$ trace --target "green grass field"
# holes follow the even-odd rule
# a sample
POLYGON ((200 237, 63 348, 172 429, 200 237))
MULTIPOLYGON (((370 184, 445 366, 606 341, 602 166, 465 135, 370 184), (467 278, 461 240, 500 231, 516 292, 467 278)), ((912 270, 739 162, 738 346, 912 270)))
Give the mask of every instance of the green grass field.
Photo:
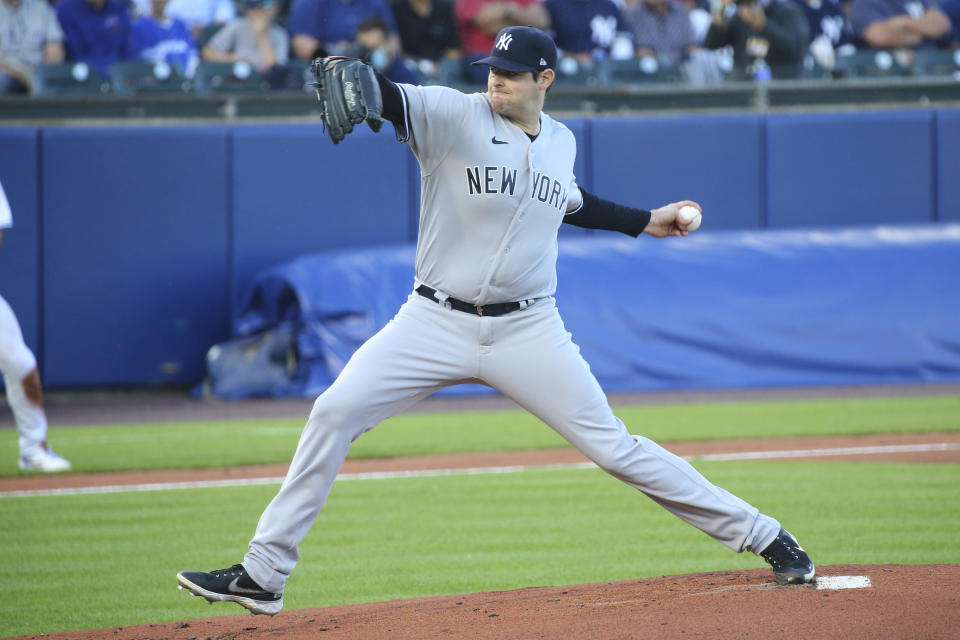
MULTIPOLYGON (((617 407, 616 412, 632 432, 663 442, 716 439, 908 432, 939 432, 960 430, 960 395, 904 398, 843 399, 793 402, 769 402, 617 407)), ((244 464, 289 463, 304 423, 305 419, 97 426, 50 428, 50 440, 59 452, 73 462, 76 471, 87 472, 150 469, 200 468, 244 464)), ((562 439, 533 416, 519 410, 485 412, 403 414, 390 419, 362 437, 351 447, 350 458, 364 458, 466 452, 522 450, 568 446, 562 439)), ((0 430, 0 476, 16 475, 16 431, 0 430)))
MULTIPOLYGON (((425 596, 766 566, 752 554, 737 555, 678 520, 635 491, 597 470, 537 470, 509 474, 337 481, 327 507, 301 547, 302 559, 285 593, 285 609, 425 596)), ((0 636, 139 624, 241 613, 235 605, 212 606, 175 588, 177 570, 221 568, 240 560, 261 512, 276 490, 276 485, 93 495, 1 498, 0 581, 7 599, 0 611, 0 636)), ((960 465, 780 462, 701 462, 695 465, 712 480, 778 518, 796 534, 818 564, 861 563, 959 563, 960 465)), ((960 430, 960 397, 920 398, 618 408, 631 429, 663 441, 714 438, 960 430)), ((261 462, 287 462, 296 443, 300 422, 280 421, 267 425, 254 423, 85 427, 53 429, 50 440, 81 470, 190 467, 261 462)), ((564 446, 549 429, 520 412, 402 415, 359 439, 352 452, 355 457, 564 446)), ((3 431, 3 474, 15 474, 7 459, 15 459, 15 433, 3 431)))

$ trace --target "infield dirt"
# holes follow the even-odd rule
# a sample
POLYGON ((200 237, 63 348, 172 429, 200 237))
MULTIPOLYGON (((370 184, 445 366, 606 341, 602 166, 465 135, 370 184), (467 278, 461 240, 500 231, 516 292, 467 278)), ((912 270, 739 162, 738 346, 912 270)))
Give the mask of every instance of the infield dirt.
POLYGON ((281 612, 273 618, 245 614, 131 627, 60 633, 27 638, 69 640, 192 640, 329 639, 370 640, 498 639, 623 640, 666 638, 804 638, 808 640, 904 639, 955 640, 960 623, 960 565, 841 565, 819 568, 821 576, 867 576, 872 586, 858 589, 822 590, 813 585, 777 586, 768 570, 730 571, 560 587, 544 587, 281 612))

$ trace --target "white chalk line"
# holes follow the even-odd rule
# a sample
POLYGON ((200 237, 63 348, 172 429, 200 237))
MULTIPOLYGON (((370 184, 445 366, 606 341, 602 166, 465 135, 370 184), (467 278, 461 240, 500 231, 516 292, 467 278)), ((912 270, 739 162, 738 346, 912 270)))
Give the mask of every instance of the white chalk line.
MULTIPOLYGON (((960 449, 960 443, 930 443, 897 445, 747 452, 683 456, 687 460, 710 461, 727 461, 865 455, 944 451, 960 449)), ((265 477, 175 482, 134 484, 10 491, 0 492, 0 498, 78 495, 231 487, 281 484, 283 477, 265 477)), ((421 470, 343 473, 337 475, 336 481, 369 480, 466 475, 504 474, 538 470, 563 470, 596 468, 592 462, 540 465, 519 465, 421 470)))
POLYGON ((721 454, 709 454, 698 456, 692 456, 689 458, 707 461, 749 460, 842 456, 888 454, 920 452, 930 452, 956 450, 960 449, 960 443, 930 443, 923 444, 888 445, 859 447, 846 447, 819 449, 808 449, 744 452, 721 454))

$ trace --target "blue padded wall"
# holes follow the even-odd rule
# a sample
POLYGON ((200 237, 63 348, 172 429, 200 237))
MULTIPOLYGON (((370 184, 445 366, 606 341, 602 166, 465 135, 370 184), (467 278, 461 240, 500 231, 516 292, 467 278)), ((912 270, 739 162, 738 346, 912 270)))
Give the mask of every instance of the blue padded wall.
POLYGON ((931 111, 868 112, 770 115, 767 123, 768 197, 769 227, 836 226, 879 224, 911 224, 931 221, 933 216, 932 186, 933 156, 931 129, 933 116, 931 111))
POLYGON ((203 127, 51 128, 42 131, 45 363, 49 385, 173 384, 194 382, 203 376, 206 349, 226 336, 229 320, 227 302, 227 128, 207 126, 203 127))
MULTIPOLYGON (((12 308, 19 322, 25 340, 40 362, 41 358, 40 323, 40 225, 38 196, 37 155, 38 130, 34 128, 0 128, 0 179, 13 213, 13 227, 4 231, 0 255, 0 293, 12 308)), ((41 376, 45 373, 41 367, 41 376)))
POLYGON ((256 273, 261 269, 292 258, 299 254, 346 246, 364 246, 409 241, 409 190, 419 188, 408 179, 408 164, 412 155, 407 146, 396 141, 391 125, 376 134, 363 125, 336 147, 319 125, 235 126, 233 133, 233 243, 236 278, 233 302, 237 304, 256 273))
POLYGON ((703 230, 755 228, 762 224, 762 182, 761 156, 763 121, 757 114, 737 115, 665 116, 622 118, 597 118, 592 121, 592 181, 598 196, 647 210, 681 199, 698 201, 704 208, 703 230))
POLYGON ((936 112, 936 139, 937 161, 937 188, 938 220, 948 222, 960 221, 960 109, 940 110, 936 112))

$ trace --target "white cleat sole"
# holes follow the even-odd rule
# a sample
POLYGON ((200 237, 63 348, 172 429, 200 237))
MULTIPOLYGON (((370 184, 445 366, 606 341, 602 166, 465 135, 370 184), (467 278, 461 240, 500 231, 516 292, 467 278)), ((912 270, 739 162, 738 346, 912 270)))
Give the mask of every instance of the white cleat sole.
POLYGON ((801 584, 813 583, 815 580, 816 571, 815 566, 811 566, 811 571, 808 573, 803 575, 799 580, 795 578, 790 579, 782 578, 779 576, 775 576, 775 582, 780 585, 801 584))
POLYGON ((283 609, 283 599, 271 602, 265 602, 237 595, 227 595, 209 591, 193 583, 178 573, 177 578, 179 589, 185 589, 192 595, 205 598, 209 603, 218 602, 234 602, 247 609, 253 614, 275 615, 283 609))

